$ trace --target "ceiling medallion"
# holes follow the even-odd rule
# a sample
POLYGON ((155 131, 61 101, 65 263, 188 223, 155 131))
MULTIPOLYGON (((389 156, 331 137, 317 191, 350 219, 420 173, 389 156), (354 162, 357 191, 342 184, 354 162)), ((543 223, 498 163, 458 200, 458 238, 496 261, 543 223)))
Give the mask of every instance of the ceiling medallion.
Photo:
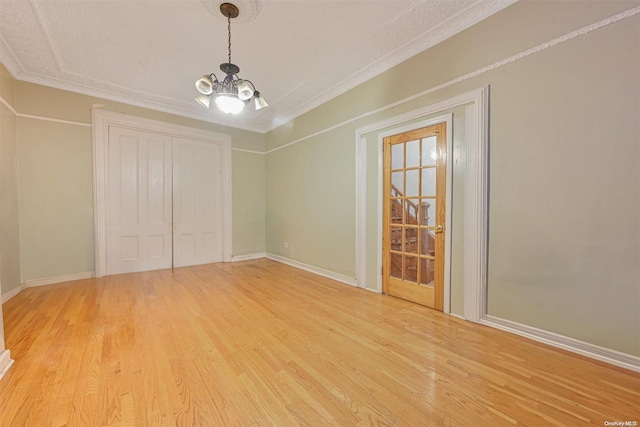
MULTIPOLYGON (((262 9, 262 0, 235 0, 233 5, 237 7, 239 12, 237 17, 233 19, 235 23, 246 23, 254 21, 259 15, 262 9)), ((226 15, 220 15, 220 6, 228 0, 200 0, 200 2, 207 12, 217 18, 226 20, 226 15)))

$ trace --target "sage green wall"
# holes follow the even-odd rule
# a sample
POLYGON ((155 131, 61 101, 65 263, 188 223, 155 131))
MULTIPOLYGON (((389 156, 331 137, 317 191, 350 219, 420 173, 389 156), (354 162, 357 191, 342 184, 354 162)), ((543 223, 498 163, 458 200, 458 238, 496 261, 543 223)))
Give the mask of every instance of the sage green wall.
MULTIPOLYGON (((20 117, 18 122, 20 181, 20 226, 22 242, 22 279, 29 280, 94 271, 94 248, 93 225, 91 128, 30 118, 20 117)), ((19 81, 16 84, 16 110, 22 114, 91 124, 91 105, 101 104, 108 110, 171 123, 230 134, 232 138, 232 146, 237 149, 264 151, 264 138, 262 134, 230 128, 74 93, 19 81)), ((233 254, 238 255, 264 251, 264 190, 258 186, 247 192, 247 184, 252 179, 263 183, 264 155, 234 151, 232 157, 233 177, 239 181, 232 183, 233 211, 232 221, 233 254), (243 209, 255 205, 255 209, 243 209)))
POLYGON ((267 179, 266 244, 268 252, 345 275, 354 277, 355 255, 354 251, 355 221, 355 177, 354 170, 355 158, 352 144, 345 148, 345 141, 353 141, 354 135, 349 128, 340 128, 308 141, 268 154, 266 158, 266 175, 267 179), (285 241, 289 245, 288 249, 284 248, 285 241))
POLYGON ((488 312, 492 315, 548 330, 640 357, 640 16, 636 16, 511 65, 492 93, 492 109, 488 312))
POLYGON ((91 128, 19 117, 18 124, 20 143, 19 161, 20 169, 20 222, 22 241, 22 274, 24 280, 54 277, 76 273, 93 272, 94 263, 93 192, 91 128))
MULTIPOLYGON (((16 119, 14 114, 4 103, 0 102, 0 294, 4 295, 20 284, 20 252, 18 228, 16 222, 18 215, 16 167, 15 155, 17 144, 16 119)), ((0 98, 13 108, 15 100, 15 81, 1 63, 0 65, 0 98)), ((4 352, 5 348, 3 315, 2 310, 2 304, 0 304, 0 354, 4 352)))
POLYGON ((16 82, 9 72, 1 62, 0 64, 0 96, 13 108, 15 108, 15 88, 16 82))
POLYGON ((233 165, 232 175, 233 191, 233 256, 265 253, 265 248, 265 158, 264 154, 251 153, 240 151, 233 151, 232 157, 233 165))
MULTIPOLYGON (((267 251, 353 277, 355 273, 355 131, 359 127, 490 84, 490 148, 488 314, 633 355, 640 356, 640 176, 640 134, 638 120, 640 113, 640 17, 636 15, 435 92, 348 123, 343 122, 451 80, 634 7, 640 3, 609 1, 543 2, 522 0, 476 25, 267 134, 266 143, 268 151, 329 128, 336 128, 267 154, 267 251), (287 254, 282 247, 283 241, 296 242, 287 254)), ((369 192, 377 186, 377 176, 369 173, 369 192)), ((369 167, 376 168, 375 154, 368 153, 369 167)), ((370 277, 367 287, 375 289, 375 277, 370 277)), ((369 213, 369 224, 378 220, 369 213)))
MULTIPOLYGON (((20 265, 20 246, 19 223, 17 144, 16 116, 8 107, 0 102, 0 290, 0 294, 4 295, 21 285, 20 265)), ((0 96, 6 102, 13 107, 14 103, 15 81, 4 67, 0 63, 0 96)))

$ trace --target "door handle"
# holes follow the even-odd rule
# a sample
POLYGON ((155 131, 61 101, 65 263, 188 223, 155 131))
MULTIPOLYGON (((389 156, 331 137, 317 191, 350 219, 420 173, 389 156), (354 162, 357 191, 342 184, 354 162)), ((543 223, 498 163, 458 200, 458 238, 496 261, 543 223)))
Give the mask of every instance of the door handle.
POLYGON ((436 225, 435 228, 435 232, 442 232, 443 230, 443 226, 441 225, 436 225))

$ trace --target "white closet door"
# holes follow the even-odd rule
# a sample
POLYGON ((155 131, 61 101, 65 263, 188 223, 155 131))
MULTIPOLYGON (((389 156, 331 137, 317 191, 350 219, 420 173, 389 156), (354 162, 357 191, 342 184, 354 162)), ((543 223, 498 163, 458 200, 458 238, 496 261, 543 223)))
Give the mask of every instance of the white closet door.
POLYGON ((173 138, 173 178, 174 242, 174 267, 202 264, 223 261, 222 170, 222 144, 206 143, 180 138, 173 138))
POLYGON ((107 244, 107 274, 114 274, 168 268, 172 268, 172 141, 170 136, 115 127, 109 127, 109 136, 107 181, 108 185, 107 244))

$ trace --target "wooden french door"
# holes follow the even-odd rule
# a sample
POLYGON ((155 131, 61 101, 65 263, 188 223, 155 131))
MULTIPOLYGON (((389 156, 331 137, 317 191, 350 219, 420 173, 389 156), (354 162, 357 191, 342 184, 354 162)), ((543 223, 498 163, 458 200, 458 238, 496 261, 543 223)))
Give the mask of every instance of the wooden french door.
POLYGON ((442 123, 384 138, 384 166, 383 265, 383 289, 385 293, 442 311, 444 304, 444 237, 446 205, 446 124, 442 123))

